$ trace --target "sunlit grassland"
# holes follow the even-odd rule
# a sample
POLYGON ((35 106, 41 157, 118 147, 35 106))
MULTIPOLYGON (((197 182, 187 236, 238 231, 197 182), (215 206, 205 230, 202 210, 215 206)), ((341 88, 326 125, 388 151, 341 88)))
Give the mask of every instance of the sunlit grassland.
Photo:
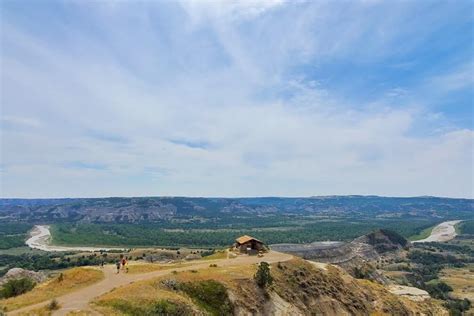
POLYGON ((437 225, 433 225, 433 226, 426 228, 421 231, 417 234, 413 235, 408 238, 410 241, 414 241, 424 239, 429 237, 432 231, 436 226, 437 225))
POLYGON ((66 294, 95 283, 103 279, 104 277, 103 272, 98 269, 92 268, 72 268, 74 269, 67 270, 63 272, 62 280, 58 277, 53 278, 43 283, 38 285, 31 291, 19 296, 6 299, 0 300, 0 307, 6 308, 7 311, 10 311, 38 303, 53 299, 54 298, 66 294))
POLYGON ((458 299, 462 299, 466 298, 470 300, 470 301, 474 301, 474 264, 470 264, 465 267, 461 268, 451 268, 443 269, 440 273, 440 279, 452 287, 453 291, 452 295, 458 299))
MULTIPOLYGON (((181 291, 173 291, 163 286, 160 282, 166 279, 172 279, 178 282, 196 282, 208 280, 212 280, 232 286, 232 281, 238 279, 251 279, 256 269, 256 265, 245 265, 236 267, 212 267, 204 269, 176 272, 160 277, 138 282, 115 289, 101 296, 94 301, 95 309, 106 315, 115 315, 126 314, 126 310, 145 310, 161 301, 169 301, 175 304, 180 304, 190 306, 194 309, 198 309, 195 302, 181 291)), ((186 266, 186 264, 180 265, 175 264, 171 267, 178 268, 186 266)))

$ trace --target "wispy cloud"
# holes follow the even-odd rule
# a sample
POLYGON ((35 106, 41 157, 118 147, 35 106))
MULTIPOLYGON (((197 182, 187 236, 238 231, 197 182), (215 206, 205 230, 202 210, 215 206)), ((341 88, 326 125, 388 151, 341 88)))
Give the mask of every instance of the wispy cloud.
POLYGON ((41 123, 38 119, 29 117, 24 117, 5 115, 6 116, 2 116, 1 120, 3 129, 4 128, 25 128, 23 127, 33 128, 40 127, 41 123))
POLYGON ((446 93, 464 89, 469 89, 471 92, 474 88, 474 62, 470 62, 460 66, 453 70, 448 71, 447 73, 436 75, 429 79, 427 83, 432 89, 438 93, 442 92, 446 93))
POLYGON ((128 143, 128 140, 124 137, 113 133, 101 131, 93 130, 87 131, 87 135, 97 140, 101 140, 102 141, 115 143, 124 144, 128 143))
POLYGON ((107 166, 103 164, 99 163, 95 163, 79 161, 70 161, 72 162, 67 162, 62 165, 66 168, 77 169, 83 169, 102 170, 106 170, 107 168, 107 166))
POLYGON ((210 143, 206 141, 198 141, 174 139, 170 139, 169 141, 174 144, 179 145, 190 147, 190 148, 207 149, 211 147, 210 143))

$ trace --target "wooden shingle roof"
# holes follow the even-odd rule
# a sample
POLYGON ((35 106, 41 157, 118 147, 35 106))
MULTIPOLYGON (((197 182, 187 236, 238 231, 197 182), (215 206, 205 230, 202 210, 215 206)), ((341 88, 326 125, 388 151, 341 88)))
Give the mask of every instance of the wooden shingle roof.
POLYGON ((263 243, 263 242, 253 237, 247 235, 243 235, 245 236, 242 236, 236 239, 236 242, 240 244, 243 244, 250 241, 254 240, 258 242, 263 243))

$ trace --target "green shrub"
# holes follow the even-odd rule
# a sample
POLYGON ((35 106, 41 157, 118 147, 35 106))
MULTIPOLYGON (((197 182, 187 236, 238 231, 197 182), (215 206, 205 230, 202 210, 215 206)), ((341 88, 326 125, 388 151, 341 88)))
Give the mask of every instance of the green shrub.
POLYGON ((165 300, 162 300, 153 305, 151 309, 151 314, 149 315, 161 315, 172 316, 177 315, 175 316, 181 315, 190 315, 191 313, 190 309, 187 306, 169 301, 165 300))
POLYGON ((33 289, 36 284, 35 282, 28 278, 23 278, 19 279, 14 279, 10 280, 4 284, 2 289, 0 292, 0 297, 7 298, 17 296, 25 293, 33 289))
POLYGON ((444 300, 447 300, 449 297, 448 292, 451 292, 453 289, 447 284, 441 281, 437 281, 435 282, 427 283, 425 287, 426 287, 426 289, 432 297, 444 300))
POLYGON ((157 316, 155 315, 178 316, 191 315, 192 313, 191 309, 184 304, 167 300, 160 300, 152 304, 143 304, 137 305, 127 301, 123 300, 115 300, 106 304, 126 315, 133 316, 157 316))
POLYGON ((266 262, 261 262, 255 275, 254 278, 258 286, 264 288, 272 284, 273 280, 273 279, 270 273, 270 267, 268 263, 266 262))
POLYGON ((206 281, 180 283, 180 289, 192 298, 200 306, 212 315, 233 315, 233 306, 229 299, 226 288, 219 282, 212 280, 204 280, 206 281))
POLYGON ((460 316, 464 315, 464 312, 469 310, 471 306, 471 302, 466 298, 462 300, 458 299, 449 299, 444 305, 449 311, 450 315, 453 316, 460 316))
POLYGON ((51 303, 48 303, 47 308, 49 311, 53 311, 59 309, 59 304, 57 300, 55 299, 54 299, 49 302, 51 303))

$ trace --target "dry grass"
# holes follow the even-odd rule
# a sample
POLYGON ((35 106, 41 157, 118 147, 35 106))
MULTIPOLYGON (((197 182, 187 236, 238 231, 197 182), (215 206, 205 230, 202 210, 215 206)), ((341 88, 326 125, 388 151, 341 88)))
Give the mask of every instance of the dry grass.
POLYGON ((194 273, 191 271, 186 271, 180 272, 174 277, 176 280, 186 282, 199 281, 211 279, 219 282, 226 283, 230 283, 235 280, 242 279, 247 279, 252 278, 256 270, 256 265, 246 265, 244 266, 234 266, 214 267, 205 269, 201 269, 194 273))
POLYGON ((20 312, 19 316, 48 316, 52 315, 52 311, 51 311, 45 307, 41 307, 41 308, 34 309, 27 312, 21 313, 20 312))
POLYGON ((170 264, 148 263, 144 263, 140 262, 136 263, 131 263, 131 261, 128 265, 130 275, 131 274, 139 274, 152 272, 157 271, 173 269, 184 267, 192 265, 192 263, 180 263, 170 264))
POLYGON ((457 298, 462 299, 466 298, 473 302, 474 302, 474 265, 472 264, 466 267, 462 268, 443 269, 440 274, 440 279, 452 287, 453 289, 452 295, 457 298))
POLYGON ((202 260, 209 260, 222 259, 226 259, 227 257, 227 250, 220 250, 218 251, 217 251, 213 254, 212 255, 203 257, 202 260))
MULTIPOLYGON (((165 279, 174 279, 180 282, 191 282, 211 279, 226 284, 227 287, 237 291, 239 286, 235 281, 242 279, 248 279, 252 278, 256 268, 253 264, 248 266, 230 267, 223 267, 200 269, 196 272, 188 271, 183 271, 173 274, 138 282, 115 289, 101 296, 94 301, 95 309, 104 315, 120 315, 120 312, 113 307, 124 302, 132 306, 146 306, 155 303, 159 300, 168 300, 181 303, 191 307, 196 313, 199 310, 191 299, 182 293, 166 289, 161 285, 161 281, 165 279)), ((178 267, 175 265, 165 267, 168 269, 178 267)))
POLYGON ((389 292, 384 286, 368 280, 354 279, 341 269, 331 265, 327 265, 325 270, 320 269, 301 259, 296 258, 279 264, 272 264, 272 273, 274 280, 272 287, 282 298, 296 306, 301 310, 316 314, 332 314, 336 315, 348 313, 358 315, 366 314, 371 315, 402 315, 422 313, 427 315, 429 310, 436 310, 435 315, 443 315, 442 308, 429 302, 412 302, 389 292))
POLYGON ((31 291, 22 295, 8 299, 0 300, 0 307, 5 307, 9 311, 53 299, 54 298, 69 293, 97 282, 104 278, 103 272, 94 268, 74 268, 63 272, 63 280, 59 282, 58 278, 51 279, 37 286, 31 291))
POLYGON ((158 264, 146 263, 129 263, 128 266, 130 275, 131 274, 139 274, 157 271, 163 270, 164 269, 163 265, 158 264))
POLYGON ((110 292, 103 295, 93 301, 94 309, 106 316, 111 315, 121 315, 120 311, 116 307, 117 305, 125 303, 133 307, 143 307, 151 305, 160 300, 168 300, 181 303, 190 306, 194 306, 193 302, 190 299, 175 292, 166 290, 161 288, 159 280, 148 280, 135 283, 115 289, 110 292))
POLYGON ((159 281, 155 280, 151 281, 150 280, 135 283, 115 289, 112 291, 101 296, 93 302, 100 305, 108 305, 103 303, 105 303, 117 300, 124 300, 133 302, 139 304, 144 304, 155 301, 157 298, 164 299, 180 299, 179 295, 178 295, 173 292, 162 289, 160 285, 159 281))
POLYGON ((68 313, 67 316, 87 316, 96 315, 91 312, 87 311, 72 311, 68 313))

